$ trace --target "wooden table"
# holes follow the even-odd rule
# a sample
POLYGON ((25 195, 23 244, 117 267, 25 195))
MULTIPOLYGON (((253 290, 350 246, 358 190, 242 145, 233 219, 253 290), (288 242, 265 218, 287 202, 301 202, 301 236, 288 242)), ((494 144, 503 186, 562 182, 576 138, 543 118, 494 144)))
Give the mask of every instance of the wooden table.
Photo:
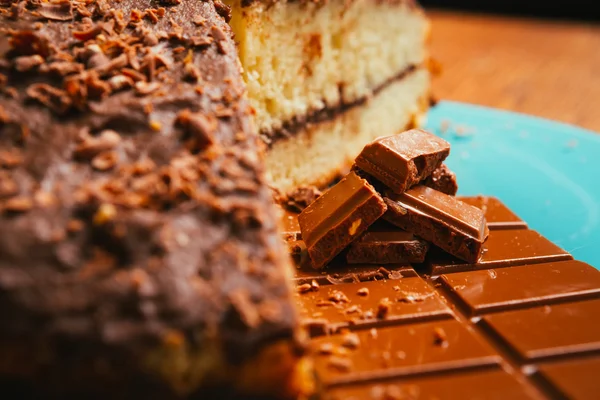
POLYGON ((574 124, 600 132, 600 25, 572 22, 559 22, 496 16, 486 16, 429 10, 432 23, 432 51, 434 58, 442 64, 442 74, 434 80, 434 95, 440 99, 456 100, 521 112, 574 124))

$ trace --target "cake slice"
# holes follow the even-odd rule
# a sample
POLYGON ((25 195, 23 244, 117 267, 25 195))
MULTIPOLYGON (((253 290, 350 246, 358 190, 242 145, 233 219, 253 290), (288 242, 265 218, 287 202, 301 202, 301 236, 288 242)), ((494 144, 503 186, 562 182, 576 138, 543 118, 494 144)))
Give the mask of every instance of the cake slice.
POLYGON ((230 29, 211 1, 86 0, 45 2, 16 1, 0 3, 0 257, 0 380, 33 390, 36 398, 183 398, 194 393, 205 399, 207 390, 216 386, 243 393, 291 398, 303 390, 303 345, 289 288, 289 260, 278 234, 271 194, 265 182, 263 161, 258 155, 258 136, 253 129, 236 51, 230 29))
POLYGON ((257 112, 255 118, 259 130, 269 149, 266 158, 271 180, 275 187, 285 192, 301 184, 326 184, 348 166, 366 143, 379 136, 395 134, 419 124, 429 102, 429 80, 427 43, 429 24, 422 11, 413 0, 345 0, 313 1, 227 0, 233 10, 230 24, 234 30, 251 104, 257 112))

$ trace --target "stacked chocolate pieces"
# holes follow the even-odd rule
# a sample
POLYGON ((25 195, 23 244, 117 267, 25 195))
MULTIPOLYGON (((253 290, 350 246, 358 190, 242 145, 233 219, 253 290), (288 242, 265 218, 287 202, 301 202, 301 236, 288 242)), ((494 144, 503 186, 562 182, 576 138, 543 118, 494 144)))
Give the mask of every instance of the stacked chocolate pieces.
MULTIPOLYGON (((324 268, 315 269, 304 242, 306 234, 315 234, 301 230, 293 213, 285 215, 285 236, 296 259, 297 304, 302 318, 312 337, 311 349, 323 399, 488 399, 596 399, 600 390, 597 372, 600 367, 600 325, 594 322, 600 314, 600 272, 588 264, 578 261, 535 231, 496 198, 478 196, 456 198, 479 209, 484 215, 490 233, 476 262, 465 261, 433 245, 423 262, 383 263, 350 263, 348 259, 356 244, 378 235, 391 226, 382 217, 368 228, 324 268)), ((383 217, 390 215, 389 198, 382 184, 372 181, 371 187, 376 194, 380 189, 386 208, 383 217)))
POLYGON ((344 250, 348 263, 423 263, 430 243, 450 254, 469 263, 475 263, 480 257, 489 232, 483 212, 478 208, 454 198, 457 188, 455 176, 442 162, 449 155, 450 145, 442 139, 425 131, 415 129, 396 135, 379 138, 367 145, 356 159, 353 171, 306 208, 298 217, 300 228, 314 268, 322 268, 344 250))

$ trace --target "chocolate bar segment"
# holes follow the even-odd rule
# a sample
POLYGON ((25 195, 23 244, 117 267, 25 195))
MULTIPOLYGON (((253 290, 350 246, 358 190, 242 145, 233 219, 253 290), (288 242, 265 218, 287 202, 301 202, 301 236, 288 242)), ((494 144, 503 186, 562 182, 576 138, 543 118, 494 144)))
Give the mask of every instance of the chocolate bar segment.
POLYGON ((538 376, 540 376, 550 388, 554 398, 585 400, 592 400, 597 399, 600 392, 600 381, 597 374, 600 370, 600 357, 588 358, 578 359, 542 364, 539 368, 538 376))
POLYGON ((400 134, 379 138, 366 145, 355 161, 355 166, 373 177, 396 193, 401 193, 429 176, 449 154, 450 146, 448 142, 430 133, 417 129, 413 129, 400 134))
POLYGON ((458 189, 458 185, 455 173, 450 170, 445 164, 442 164, 432 172, 432 174, 422 181, 422 184, 431 188, 452 196, 456 195, 458 189))
POLYGON ((573 259, 570 254, 545 238, 536 231, 520 229, 521 230, 503 230, 491 231, 489 236, 483 247, 482 255, 477 263, 469 263, 456 258, 439 249, 434 248, 430 251, 426 261, 428 272, 433 276, 444 274, 493 268, 501 268, 510 266, 568 260, 573 259))
POLYGON ((316 334, 337 332, 342 328, 363 329, 374 326, 380 327, 394 323, 416 322, 451 317, 451 311, 442 301, 438 294, 421 277, 413 277, 395 280, 375 281, 310 287, 305 284, 303 289, 298 295, 298 301, 301 317, 308 321, 319 320, 324 320, 323 331, 316 334))
POLYGON ((331 389, 324 396, 324 400, 401 400, 424 399, 454 400, 477 399, 496 399, 527 400, 539 399, 535 392, 511 375, 501 370, 491 369, 474 372, 455 373, 444 375, 417 377, 410 379, 400 379, 350 385, 331 389))
POLYGON ((382 230, 368 230, 362 237, 351 244, 346 255, 347 262, 351 264, 358 263, 383 264, 406 263, 423 263, 429 247, 429 243, 416 237, 411 233, 407 232, 394 227, 396 229, 382 230))
POLYGON ((389 194, 385 199, 388 209, 384 216, 385 220, 424 239, 429 241, 452 255, 468 262, 473 263, 479 259, 483 245, 489 233, 483 213, 480 209, 464 203, 453 197, 422 185, 419 185, 401 194, 389 194))
POLYGON ((493 365, 500 361, 499 355, 486 343, 482 341, 458 321, 452 320, 442 320, 411 325, 369 329, 316 338, 311 345, 314 356, 315 369, 321 381, 325 386, 329 386, 401 376, 407 376, 493 365))
POLYGON ((522 360, 544 359, 552 356, 600 351, 600 326, 597 319, 600 314, 600 299, 553 305, 547 305, 530 309, 512 311, 489 315, 482 318, 481 322, 482 326, 501 341, 512 347, 522 360))
POLYGON ((302 212, 298 217, 303 239, 307 247, 314 268, 318 269, 323 267, 360 235, 384 213, 387 208, 382 198, 368 182, 353 172, 349 172, 342 180, 319 197, 302 212))
POLYGON ((460 200, 466 203, 481 209, 484 213, 488 226, 490 230, 507 229, 527 229, 527 223, 522 220, 499 200, 495 197, 483 196, 474 196, 472 197, 459 197, 460 200))
POLYGON ((390 264, 383 266, 378 266, 370 264, 344 264, 340 263, 330 264, 326 270, 316 270, 307 263, 296 266, 294 277, 298 283, 304 283, 316 280, 320 283, 338 284, 362 282, 376 280, 393 280, 417 276, 416 272, 409 264, 390 264))
POLYGON ((457 296, 459 301, 465 305, 471 315, 495 311, 526 307, 538 304, 548 304, 560 301, 573 300, 592 297, 600 297, 600 273, 594 268, 582 262, 572 260, 552 263, 529 265, 497 269, 490 269, 442 275, 440 280, 451 293, 457 296))

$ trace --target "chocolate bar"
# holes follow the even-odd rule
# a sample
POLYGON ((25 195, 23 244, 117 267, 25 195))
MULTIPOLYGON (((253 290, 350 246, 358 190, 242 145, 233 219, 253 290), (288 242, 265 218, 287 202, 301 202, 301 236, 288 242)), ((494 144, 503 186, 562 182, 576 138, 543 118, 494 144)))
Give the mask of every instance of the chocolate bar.
POLYGON ((409 380, 397 379, 374 383, 361 383, 334 388, 324 396, 324 400, 346 400, 351 399, 355 400, 388 399, 438 399, 451 400, 503 398, 515 400, 537 399, 536 394, 510 374, 501 370, 484 368, 480 371, 470 371, 456 374, 416 377, 409 380))
POLYGON ((487 240, 482 247, 482 255, 476 263, 469 263, 454 257, 439 249, 432 249, 426 261, 428 273, 433 276, 450 273, 492 268, 500 268, 525 264, 530 264, 573 259, 571 255, 535 231, 531 230, 508 230, 491 231, 487 240))
POLYGON ((298 264, 294 272, 294 280, 300 284, 308 282, 316 281, 323 284, 333 284, 363 282, 377 280, 393 280, 416 276, 417 275, 413 268, 408 264, 390 264, 378 267, 372 264, 357 264, 331 263, 327 266, 327 270, 315 270, 309 263, 298 264))
POLYGON ((439 191, 448 195, 455 196, 458 190, 458 186, 455 173, 450 170, 445 164, 442 164, 432 172, 431 175, 426 178, 422 181, 422 184, 431 188, 439 191))
POLYGON ((419 185, 401 194, 390 194, 384 199, 389 208, 383 218, 387 221, 422 238, 431 242, 454 256, 471 263, 476 262, 479 258, 485 241, 489 233, 483 213, 480 209, 462 202, 451 196, 422 185, 419 185))
POLYGON ((448 307, 428 284, 415 274, 413 277, 408 277, 396 280, 375 280, 366 282, 326 285, 315 287, 308 284, 300 285, 299 288, 307 288, 300 291, 298 301, 301 316, 306 320, 311 321, 322 319, 325 323, 322 327, 329 333, 338 332, 343 328, 351 327, 355 329, 359 327, 380 326, 394 322, 438 319, 450 317, 451 311, 448 307))
POLYGON ((355 161, 355 166, 385 185, 394 192, 399 194, 428 177, 450 153, 450 146, 448 142, 430 133, 417 129, 413 129, 400 134, 379 138, 366 145, 355 161))
POLYGON ((521 267, 511 267, 499 269, 488 269, 442 275, 440 281, 452 295, 456 296, 456 301, 461 303, 470 316, 487 312, 509 310, 525 306, 541 304, 549 304, 562 301, 564 297, 584 299, 600 295, 600 275, 596 269, 580 261, 569 260, 558 262, 528 265, 521 267), (475 286, 479 290, 472 290, 475 286))
POLYGON ((341 181, 324 193, 299 214, 298 219, 303 239, 306 244, 314 269, 322 268, 361 234, 384 213, 387 208, 382 198, 369 183, 354 172, 350 172, 341 181))
MULTIPOLYGON (((321 385, 323 399, 388 399, 421 398, 459 399, 472 398, 547 399, 596 399, 599 388, 597 372, 600 367, 600 331, 596 319, 600 312, 600 272, 587 264, 572 260, 569 254, 559 249, 536 232, 525 229, 504 229, 491 232, 489 242, 494 246, 501 244, 512 248, 516 242, 523 242, 516 251, 503 251, 503 269, 485 262, 473 270, 430 276, 428 268, 403 266, 406 278, 362 281, 330 279, 330 275, 322 273, 318 285, 306 285, 296 294, 301 316, 313 336, 310 346, 313 355, 316 375, 321 385), (507 238, 495 240, 496 234, 507 238), (563 261, 552 261, 556 257, 563 261)), ((355 267, 336 258, 336 274, 355 267)))
POLYGON ((519 218, 516 214, 509 209, 496 198, 485 196, 475 196, 471 197, 458 197, 461 201, 481 209, 484 213, 489 230, 510 229, 527 229, 527 223, 519 218))
POLYGON ((411 233, 396 228, 385 230, 369 230, 359 239, 353 242, 349 247, 346 257, 347 262, 351 264, 360 263, 383 264, 408 263, 419 263, 423 262, 429 248, 429 243, 416 237, 411 233))

